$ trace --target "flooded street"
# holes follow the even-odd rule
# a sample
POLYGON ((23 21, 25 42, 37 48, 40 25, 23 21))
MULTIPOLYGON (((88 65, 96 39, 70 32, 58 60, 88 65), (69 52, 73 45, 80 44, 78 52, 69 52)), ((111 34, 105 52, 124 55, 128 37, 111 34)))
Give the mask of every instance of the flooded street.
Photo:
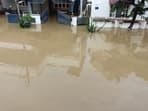
POLYGON ((21 29, 17 24, 8 24, 4 18, 0 16, 0 111, 148 111, 148 44, 148 30, 134 30, 130 32, 126 30, 116 29, 105 29, 100 32, 93 34, 88 33, 85 27, 72 28, 68 26, 57 24, 55 20, 51 20, 47 23, 40 26, 34 26, 30 29, 21 29))

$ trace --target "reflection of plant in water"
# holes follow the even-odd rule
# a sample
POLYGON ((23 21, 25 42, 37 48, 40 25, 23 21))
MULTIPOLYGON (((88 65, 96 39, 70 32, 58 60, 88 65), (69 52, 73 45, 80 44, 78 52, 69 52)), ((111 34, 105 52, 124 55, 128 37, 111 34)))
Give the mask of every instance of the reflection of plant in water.
MULTIPOLYGON (((148 53, 147 48, 148 50, 148 44, 144 45, 143 41, 148 42, 143 38, 147 38, 147 37, 144 33, 143 35, 143 31, 137 32, 138 31, 133 32, 128 32, 130 33, 124 34, 128 31, 124 30, 118 30, 114 35, 112 30, 108 32, 110 33, 99 33, 100 37, 103 36, 100 34, 104 34, 105 37, 104 42, 107 44, 111 44, 112 48, 113 49, 107 50, 100 50, 100 49, 94 50, 94 47, 90 48, 90 50, 91 50, 89 54, 91 58, 90 63, 91 61, 92 66, 98 70, 98 72, 102 72, 107 79, 115 79, 120 80, 121 77, 126 77, 130 75, 131 73, 135 72, 136 76, 141 77, 147 80, 148 80, 148 75, 147 77, 148 70, 145 69, 145 68, 148 64, 147 60, 148 58, 148 53), (140 40, 141 40, 141 42, 140 46, 138 45, 140 40), (134 38, 139 35, 138 39, 134 38), (132 47, 128 46, 129 43, 129 46, 131 43, 132 47), (132 45, 134 42, 134 46, 132 45), (135 47, 135 43, 137 43, 136 45, 135 47), (138 50, 136 49, 139 48, 138 50), (133 37, 133 41, 132 39, 133 37), (136 50, 136 54, 135 52, 136 50)), ((99 42, 99 41, 103 42, 99 38, 96 44, 100 44, 99 42)), ((96 40, 92 43, 93 45, 93 47, 96 40)), ((105 47, 103 46, 105 45, 101 44, 103 47, 102 49, 105 47)), ((96 45, 98 49, 98 47, 100 46, 96 45)))
MULTIPOLYGON (((92 65, 100 72, 103 72, 104 76, 107 78, 117 79, 122 77, 126 77, 132 73, 133 72, 135 72, 136 75, 145 79, 148 80, 148 75, 147 77, 148 70, 145 69, 145 68, 148 64, 145 60, 148 58, 148 56, 145 56, 147 57, 143 59, 143 56, 137 56, 142 54, 140 53, 135 55, 133 55, 133 54, 129 56, 130 55, 120 54, 114 50, 110 52, 100 52, 99 51, 95 53, 94 51, 93 55, 94 55, 92 59, 91 60, 92 65), (105 55, 109 54, 107 55, 109 56, 105 56, 105 59, 102 60, 102 57, 104 57, 105 54, 106 53, 108 53, 105 55), (100 56, 102 53, 103 56, 100 56), (103 54, 104 53, 104 55, 103 54)), ((143 54, 147 54, 147 52, 143 53, 143 54)))

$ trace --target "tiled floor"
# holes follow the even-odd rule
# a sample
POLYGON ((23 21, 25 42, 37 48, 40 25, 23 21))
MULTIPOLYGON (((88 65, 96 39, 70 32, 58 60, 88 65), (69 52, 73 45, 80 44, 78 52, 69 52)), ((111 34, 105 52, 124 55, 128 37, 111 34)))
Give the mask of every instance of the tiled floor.
POLYGON ((17 24, 8 24, 4 17, 0 16, 0 111, 148 111, 148 31, 140 30, 136 30, 129 32, 127 30, 115 29, 107 29, 95 34, 91 34, 87 33, 86 27, 78 27, 78 28, 61 25, 52 20, 41 26, 34 26, 30 29, 21 29, 17 24))

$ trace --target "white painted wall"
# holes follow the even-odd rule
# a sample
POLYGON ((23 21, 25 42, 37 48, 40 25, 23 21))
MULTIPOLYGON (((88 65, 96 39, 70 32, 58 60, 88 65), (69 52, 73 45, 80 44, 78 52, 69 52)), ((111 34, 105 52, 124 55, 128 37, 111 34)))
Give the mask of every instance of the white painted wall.
POLYGON ((31 14, 31 17, 35 19, 35 23, 32 24, 41 24, 41 18, 39 14, 31 14))
MULTIPOLYGON (((148 17, 148 11, 145 12, 145 17, 148 17)), ((146 2, 145 5, 145 7, 148 7, 148 2, 146 2)))
POLYGON ((106 18, 110 16, 110 1, 108 0, 91 0, 92 2, 91 15, 92 18, 101 17, 105 17, 106 18))

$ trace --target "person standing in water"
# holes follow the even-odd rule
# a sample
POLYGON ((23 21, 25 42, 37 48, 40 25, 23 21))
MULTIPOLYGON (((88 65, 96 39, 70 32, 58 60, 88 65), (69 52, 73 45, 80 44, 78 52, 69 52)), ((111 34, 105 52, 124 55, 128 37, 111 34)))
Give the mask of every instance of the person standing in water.
POLYGON ((133 15, 132 20, 128 28, 130 30, 132 30, 134 24, 136 20, 137 15, 139 14, 143 14, 144 12, 147 8, 144 8, 145 2, 145 0, 141 0, 140 3, 138 0, 136 4, 135 1, 136 0, 133 0, 134 9, 133 10, 133 15))
POLYGON ((74 15, 78 16, 80 12, 80 0, 75 0, 74 3, 73 11, 74 15))

